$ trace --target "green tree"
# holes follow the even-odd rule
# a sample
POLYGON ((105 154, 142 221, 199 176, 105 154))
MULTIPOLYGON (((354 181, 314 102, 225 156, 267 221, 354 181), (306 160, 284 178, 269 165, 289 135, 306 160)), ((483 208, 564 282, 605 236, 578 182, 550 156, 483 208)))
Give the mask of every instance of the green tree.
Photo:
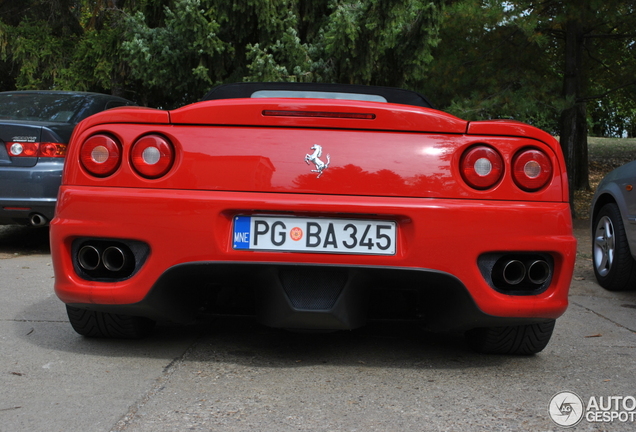
POLYGON ((423 83, 427 65, 432 61, 431 50, 436 44, 443 0, 424 1, 414 0, 236 0, 229 2, 222 0, 24 0, 20 2, 0 0, 0 83, 3 89, 51 88, 110 92, 131 98, 145 105, 172 108, 197 100, 213 85, 244 80, 261 81, 307 81, 373 84, 417 87, 423 83))
POLYGON ((116 5, 125 5, 126 0, 22 0, 18 2, 9 0, 0 0, 0 85, 3 90, 20 89, 60 89, 108 92, 130 97, 126 90, 130 90, 130 84, 126 78, 126 65, 121 62, 120 51, 122 12, 116 5))
POLYGON ((628 0, 456 0, 448 7, 441 33, 442 41, 434 53, 436 60, 431 70, 429 87, 432 95, 438 95, 442 105, 461 116, 471 119, 499 117, 512 117, 534 124, 560 136, 561 144, 567 163, 571 191, 589 188, 587 150, 588 121, 592 125, 620 115, 633 119, 636 81, 633 72, 636 66, 634 38, 636 25, 636 1, 628 0))
POLYGON ((546 52, 555 48, 544 39, 531 38, 518 26, 509 6, 500 1, 463 0, 455 2, 446 8, 440 34, 441 41, 433 53, 435 59, 428 71, 428 80, 423 90, 438 106, 462 118, 473 120, 500 118, 512 118, 529 123, 558 135, 560 79, 557 69, 546 52))
POLYGON ((161 25, 153 27, 141 10, 128 19, 122 49, 133 78, 140 81, 146 89, 152 89, 152 94, 160 96, 169 106, 193 100, 214 84, 239 81, 308 81, 392 85, 414 87, 423 83, 427 64, 432 60, 430 52, 436 43, 442 2, 407 0, 378 0, 356 1, 334 0, 311 1, 289 0, 239 0, 232 2, 217 0, 176 0, 164 8, 164 19, 161 25))
POLYGON ((202 90, 216 82, 216 71, 222 69, 222 62, 221 54, 228 48, 218 36, 220 26, 215 10, 210 8, 202 9, 200 0, 182 0, 176 2, 172 9, 166 6, 162 25, 152 28, 147 23, 145 14, 141 11, 126 17, 124 39, 121 47, 123 57, 129 67, 131 77, 141 83, 143 101, 158 106, 172 106, 195 100, 202 95, 202 90), (150 94, 161 97, 153 100, 148 99, 150 94))
POLYGON ((53 85, 82 31, 75 9, 76 3, 72 0, 54 0, 50 1, 38 0, 22 1, 0 0, 0 67, 2 71, 0 77, 3 87, 12 85, 18 88, 47 88, 53 85))
POLYGON ((438 32, 441 9, 439 4, 428 1, 369 0, 353 2, 333 2, 330 14, 324 28, 324 38, 316 43, 321 49, 329 77, 332 81, 366 84, 411 87, 421 86, 424 82, 426 69, 432 60, 431 49, 439 43, 438 32))

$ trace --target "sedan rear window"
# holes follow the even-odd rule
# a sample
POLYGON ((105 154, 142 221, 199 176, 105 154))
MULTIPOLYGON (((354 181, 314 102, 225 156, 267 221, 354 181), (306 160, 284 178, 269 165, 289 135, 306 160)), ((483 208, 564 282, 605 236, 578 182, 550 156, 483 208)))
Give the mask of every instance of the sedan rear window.
POLYGON ((39 121, 67 123, 71 120, 84 103, 85 98, 79 95, 65 94, 19 93, 0 94, 0 119, 6 119, 32 121, 39 121))

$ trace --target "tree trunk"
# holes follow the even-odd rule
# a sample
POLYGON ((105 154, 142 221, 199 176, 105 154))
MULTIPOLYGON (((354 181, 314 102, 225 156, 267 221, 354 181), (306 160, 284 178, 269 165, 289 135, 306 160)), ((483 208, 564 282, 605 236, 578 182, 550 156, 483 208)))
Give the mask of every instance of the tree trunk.
MULTIPOLYGON (((565 63, 563 95, 569 106, 561 113, 560 138, 561 146, 565 157, 568 174, 570 195, 570 203, 573 204, 574 190, 589 189, 589 176, 588 163, 586 107, 585 102, 581 101, 581 84, 583 80, 581 66, 583 54, 583 34, 581 22, 575 19, 570 19, 566 25, 565 52, 565 63)), ((572 212, 576 218, 573 205, 572 212)))

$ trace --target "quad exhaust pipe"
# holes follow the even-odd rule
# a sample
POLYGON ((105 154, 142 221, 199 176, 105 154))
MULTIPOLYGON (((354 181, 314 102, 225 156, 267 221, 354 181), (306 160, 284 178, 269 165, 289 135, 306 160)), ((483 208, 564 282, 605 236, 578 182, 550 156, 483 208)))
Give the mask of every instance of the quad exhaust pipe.
POLYGON ((544 259, 539 259, 533 258, 529 259, 517 258, 510 258, 502 257, 492 269, 492 278, 494 282, 502 287, 500 288, 531 288, 533 289, 542 285, 551 277, 552 272, 551 265, 544 259))
POLYGON ((90 274, 98 274, 105 277, 118 275, 121 271, 125 273, 134 268, 134 257, 131 252, 126 246, 120 245, 110 245, 100 244, 96 245, 90 244, 86 244, 79 248, 76 256, 77 262, 80 268, 90 274))
POLYGON ((80 266, 85 270, 90 271, 96 270, 99 266, 101 262, 101 255, 98 249, 93 246, 88 245, 81 248, 78 253, 78 262, 80 266))
POLYGON ((108 246, 102 254, 102 258, 105 268, 110 271, 114 272, 118 272, 122 270, 126 264, 126 257, 124 252, 121 248, 114 246, 108 246))
POLYGON ((510 260, 504 264, 502 273, 503 275, 503 279, 507 284, 512 285, 516 285, 522 282, 526 275, 526 270, 525 266, 522 261, 516 260, 510 260))
POLYGON ((527 272, 529 281, 534 284, 540 285, 546 282, 550 276, 551 270, 549 264, 544 260, 534 260, 529 266, 527 272))
POLYGON ((78 238, 73 241, 71 253, 74 268, 77 275, 86 280, 95 280, 105 282, 121 281, 130 278, 142 266, 149 255, 150 249, 148 244, 139 241, 126 239, 94 238, 78 238))

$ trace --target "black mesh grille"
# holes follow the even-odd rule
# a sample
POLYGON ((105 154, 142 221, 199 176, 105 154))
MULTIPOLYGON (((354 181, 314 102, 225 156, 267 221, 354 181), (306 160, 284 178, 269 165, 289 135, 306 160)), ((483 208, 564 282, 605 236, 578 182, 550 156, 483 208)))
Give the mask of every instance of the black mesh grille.
POLYGON ((291 269, 282 269, 279 274, 280 280, 287 295, 294 308, 305 310, 328 310, 332 308, 345 285, 347 281, 347 271, 338 269, 328 269, 317 267, 299 267, 291 269))

